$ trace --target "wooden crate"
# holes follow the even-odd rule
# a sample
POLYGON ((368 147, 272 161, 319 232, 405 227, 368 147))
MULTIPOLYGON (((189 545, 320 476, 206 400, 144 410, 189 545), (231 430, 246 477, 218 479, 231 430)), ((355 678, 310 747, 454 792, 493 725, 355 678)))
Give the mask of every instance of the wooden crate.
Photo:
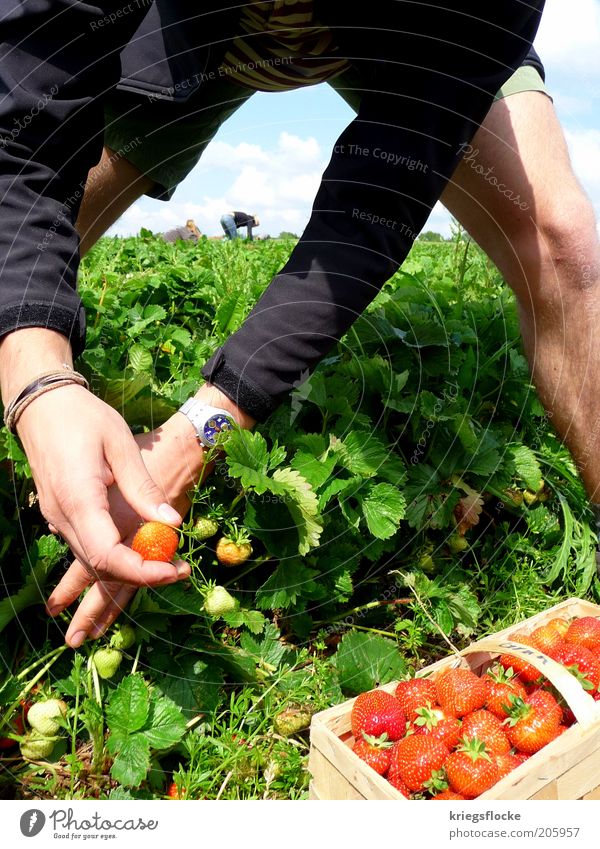
MULTIPOLYGON (((516 800, 521 799, 600 799, 600 706, 563 667, 541 653, 508 639, 516 630, 527 633, 555 616, 600 616, 600 606, 573 598, 482 640, 473 643, 458 656, 452 655, 422 670, 419 675, 434 673, 460 665, 467 665, 478 674, 482 673, 501 652, 511 651, 524 656, 545 674, 560 691, 579 720, 558 738, 502 779, 478 799, 516 800)), ((311 741, 309 768, 312 778, 309 797, 314 800, 392 800, 407 801, 395 788, 357 757, 352 750, 354 739, 351 732, 350 714, 354 699, 316 714, 311 722, 311 741)), ((393 692, 398 682, 391 682, 380 689, 393 692)))

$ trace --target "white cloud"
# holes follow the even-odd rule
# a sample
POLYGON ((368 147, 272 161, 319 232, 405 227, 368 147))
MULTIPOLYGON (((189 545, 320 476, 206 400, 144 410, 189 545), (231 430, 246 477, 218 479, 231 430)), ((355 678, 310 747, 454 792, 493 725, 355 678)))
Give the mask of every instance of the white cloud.
POLYGON ((587 78, 600 76, 600 0, 547 0, 536 42, 536 47, 539 51, 544 62, 555 72, 568 75, 575 75, 581 78, 583 84, 587 78))

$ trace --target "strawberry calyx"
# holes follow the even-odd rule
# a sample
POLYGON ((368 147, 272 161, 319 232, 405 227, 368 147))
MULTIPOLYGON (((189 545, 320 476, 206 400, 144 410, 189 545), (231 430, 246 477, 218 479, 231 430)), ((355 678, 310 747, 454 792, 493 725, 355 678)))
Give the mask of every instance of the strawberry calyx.
POLYGON ((381 736, 377 737, 369 734, 362 730, 361 735, 363 740, 371 747, 384 750, 393 747, 394 742, 389 740, 387 732, 384 732, 381 736))
POLYGON ((491 762, 492 759, 486 748, 484 741, 476 737, 471 738, 462 738, 456 748, 456 752, 462 752, 470 758, 474 762, 483 759, 491 762))
POLYGON ((510 683, 515 680, 517 676, 513 668, 511 667, 506 668, 498 664, 488 669, 485 674, 488 677, 496 684, 505 684, 510 683))
POLYGON ((428 731, 436 727, 442 721, 447 717, 439 706, 435 707, 428 703, 427 705, 419 708, 415 711, 418 715, 414 721, 414 725, 427 728, 428 731))
POLYGON ((531 714, 533 707, 525 702, 520 696, 511 695, 509 698, 510 704, 509 708, 504 708, 508 714, 507 718, 502 723, 512 728, 520 721, 527 718, 531 714))
POLYGON ((592 681, 588 678, 585 675, 577 664, 565 665, 565 669, 572 674, 586 691, 594 691, 596 688, 592 681))
POLYGON ((439 792, 445 791, 449 789, 449 785, 445 769, 433 770, 429 780, 424 783, 423 788, 433 795, 439 792))

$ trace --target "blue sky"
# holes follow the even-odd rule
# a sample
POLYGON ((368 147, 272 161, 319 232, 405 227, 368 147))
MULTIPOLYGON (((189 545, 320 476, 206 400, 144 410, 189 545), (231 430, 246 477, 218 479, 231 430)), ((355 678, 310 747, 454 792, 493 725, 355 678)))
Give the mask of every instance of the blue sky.
MULTIPOLYGON (((341 131, 353 117, 352 111, 327 84, 307 89, 277 94, 255 94, 221 128, 199 163, 168 203, 142 198, 114 225, 111 234, 136 234, 142 225, 158 232, 183 223, 192 216, 203 232, 212 235, 222 234, 218 220, 223 212, 234 208, 257 213, 261 220, 260 233, 276 235, 282 230, 301 232, 308 219, 312 201, 332 147, 341 131)), ((576 173, 592 200, 600 220, 600 0, 548 0, 536 45, 546 66, 548 85, 564 128, 576 173)), ((450 218, 439 205, 433 213, 427 226, 445 234, 449 232, 450 218)))

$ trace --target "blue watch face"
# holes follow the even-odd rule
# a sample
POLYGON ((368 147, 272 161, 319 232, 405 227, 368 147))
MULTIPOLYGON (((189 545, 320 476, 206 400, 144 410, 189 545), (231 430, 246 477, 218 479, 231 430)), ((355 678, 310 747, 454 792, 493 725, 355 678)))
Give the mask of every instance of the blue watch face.
POLYGON ((216 444, 218 436, 233 429, 233 423, 231 419, 223 414, 219 413, 209 418, 205 423, 203 429, 203 434, 204 438, 208 444, 212 445, 216 444))

